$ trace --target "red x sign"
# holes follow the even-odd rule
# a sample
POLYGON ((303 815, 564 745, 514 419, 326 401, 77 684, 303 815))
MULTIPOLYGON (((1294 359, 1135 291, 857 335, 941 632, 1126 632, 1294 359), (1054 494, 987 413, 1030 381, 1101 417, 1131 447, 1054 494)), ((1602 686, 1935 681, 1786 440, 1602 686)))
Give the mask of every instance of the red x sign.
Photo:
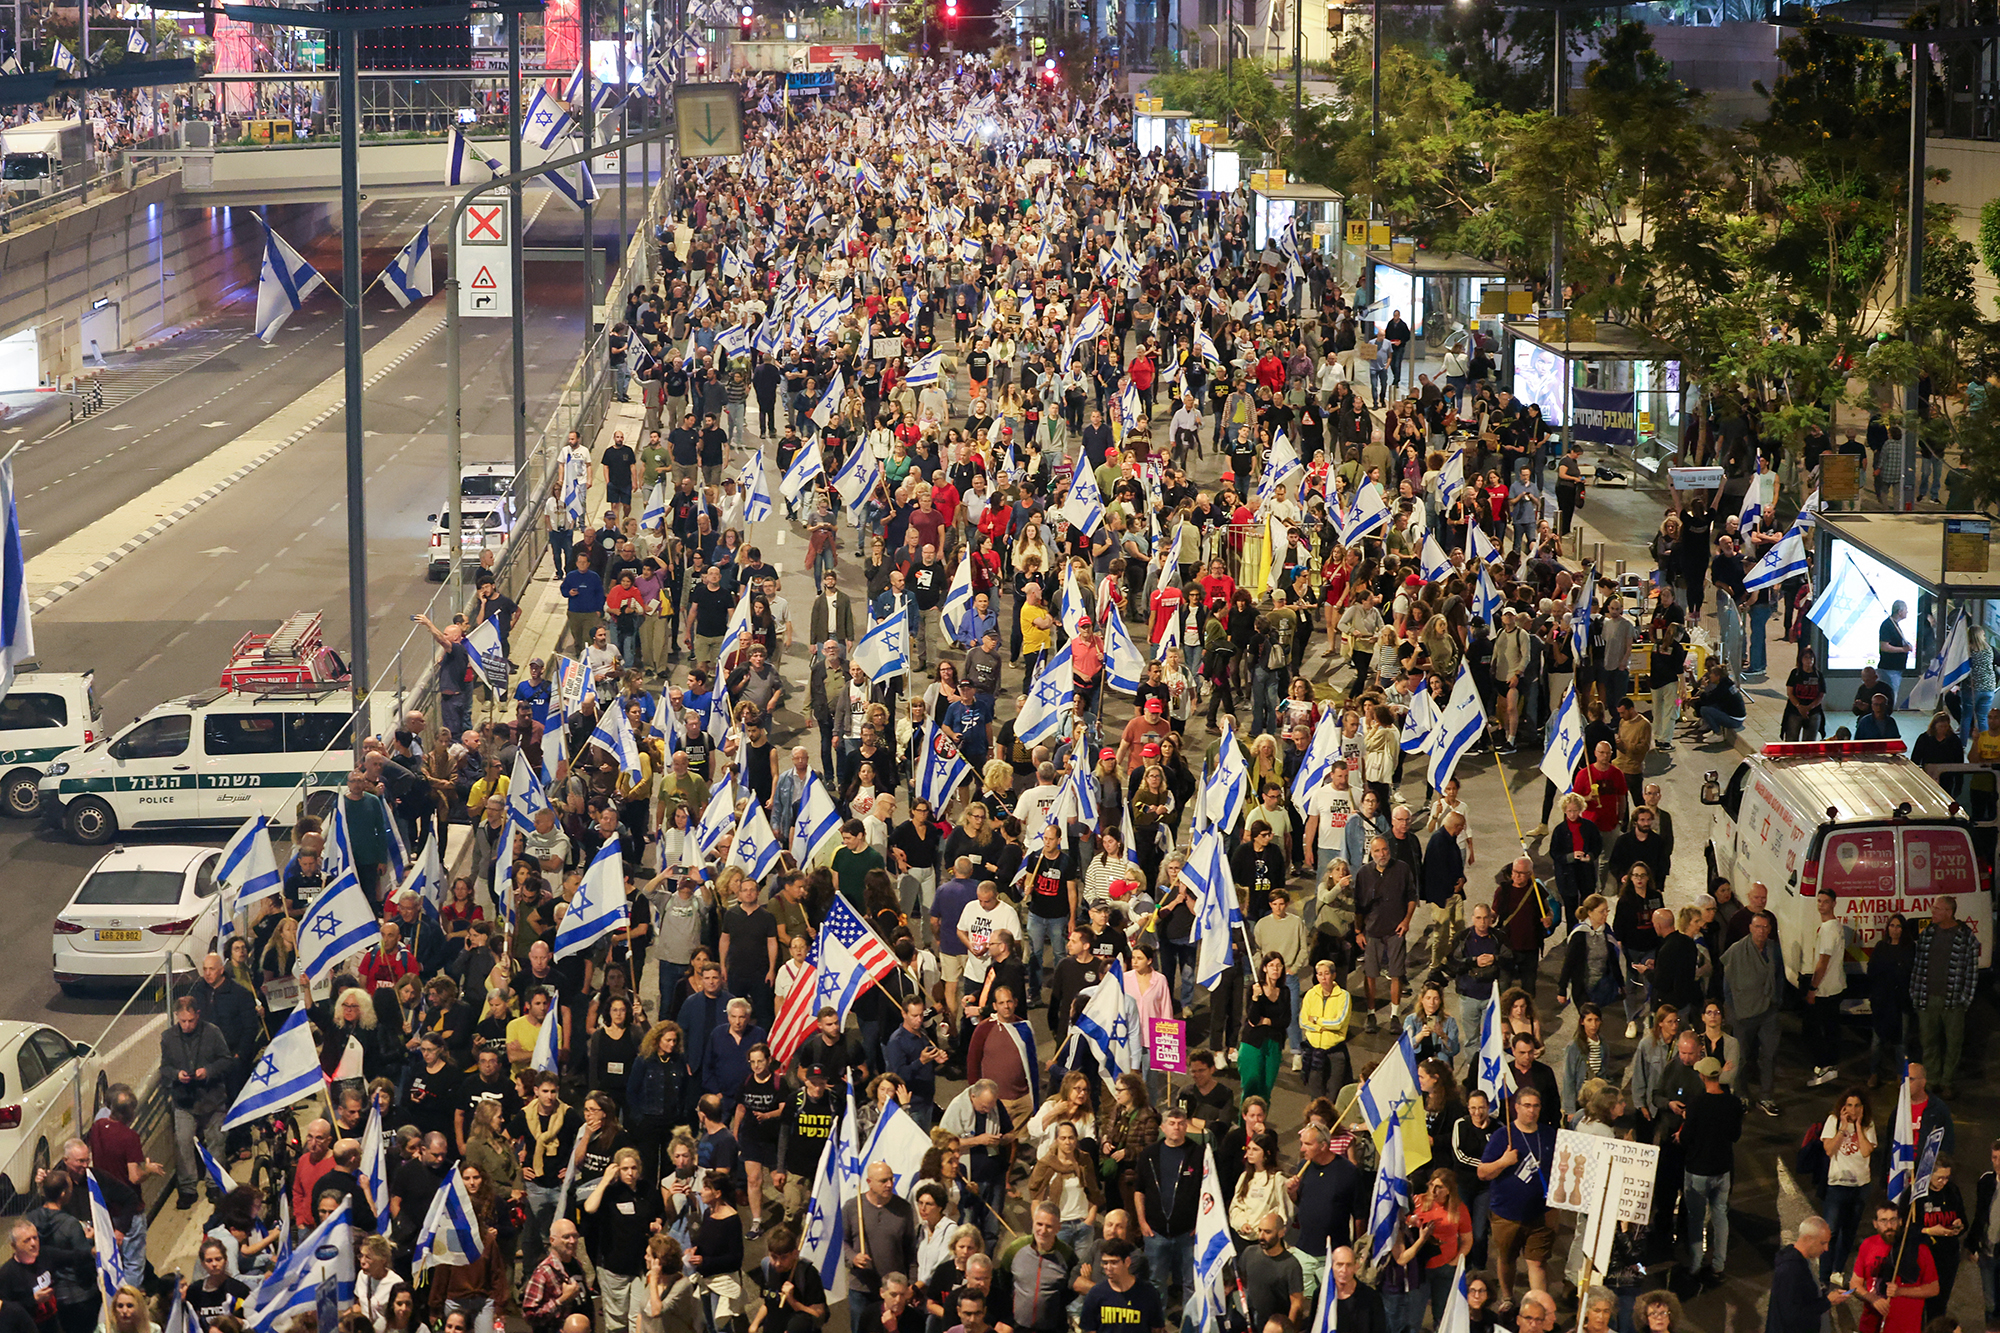
POLYGON ((475 242, 490 238, 493 243, 505 243, 505 238, 502 231, 504 216, 504 204, 485 207, 474 205, 467 209, 466 242, 475 242))

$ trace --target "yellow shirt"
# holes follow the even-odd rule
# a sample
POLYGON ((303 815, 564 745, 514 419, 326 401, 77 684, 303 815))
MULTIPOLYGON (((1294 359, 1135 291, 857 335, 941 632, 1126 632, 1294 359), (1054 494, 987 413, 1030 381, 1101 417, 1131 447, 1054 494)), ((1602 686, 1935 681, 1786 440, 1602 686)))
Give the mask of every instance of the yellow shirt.
POLYGON ((1053 618, 1045 606, 1038 604, 1023 604, 1020 614, 1022 653, 1036 653, 1046 651, 1051 645, 1051 631, 1053 627, 1053 618), (1038 628, 1036 620, 1046 619, 1050 622, 1048 626, 1038 628))
MULTIPOLYGON (((510 1020, 507 1026, 506 1035, 508 1041, 526 1051, 532 1053, 539 1038, 542 1025, 523 1015, 510 1020)), ((517 1076, 525 1073, 529 1065, 524 1061, 511 1062, 512 1072, 517 1076)))
POLYGON ((1347 992, 1337 985, 1331 995, 1326 994, 1320 985, 1315 982, 1302 997, 1300 1008, 1300 1028, 1307 1043, 1315 1049, 1328 1050, 1345 1043, 1351 1014, 1351 1000, 1347 992))

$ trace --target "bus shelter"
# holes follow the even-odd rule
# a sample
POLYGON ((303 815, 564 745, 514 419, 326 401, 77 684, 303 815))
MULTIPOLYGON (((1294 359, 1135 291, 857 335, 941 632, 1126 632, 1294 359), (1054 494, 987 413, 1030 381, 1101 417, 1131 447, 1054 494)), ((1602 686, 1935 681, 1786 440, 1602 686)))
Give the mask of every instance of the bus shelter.
POLYGON ((1344 196, 1327 187, 1294 180, 1273 181, 1263 172, 1252 172, 1250 181, 1254 245, 1261 252, 1273 246, 1276 237, 1283 233, 1288 223, 1295 224, 1295 233, 1300 250, 1316 249, 1338 261, 1338 240, 1343 218, 1344 196))
POLYGON ((1505 283, 1507 274, 1498 264, 1466 255, 1424 250, 1408 244, 1392 244, 1387 248, 1365 248, 1361 253, 1369 295, 1370 319, 1378 325, 1387 321, 1391 312, 1400 310, 1414 337, 1425 339, 1426 346, 1436 353, 1462 341, 1466 332, 1473 327, 1483 288, 1505 283))
POLYGON ((1677 351, 1662 341, 1620 325, 1545 317, 1502 321, 1505 380, 1523 403, 1539 403, 1554 440, 1577 441, 1607 457, 1653 476, 1680 452, 1687 392, 1677 351))
POLYGON ((1160 110, 1137 112, 1134 117, 1134 142, 1139 153, 1143 156, 1157 149, 1164 153, 1177 153, 1184 156, 1189 155, 1193 114, 1187 111, 1160 110))

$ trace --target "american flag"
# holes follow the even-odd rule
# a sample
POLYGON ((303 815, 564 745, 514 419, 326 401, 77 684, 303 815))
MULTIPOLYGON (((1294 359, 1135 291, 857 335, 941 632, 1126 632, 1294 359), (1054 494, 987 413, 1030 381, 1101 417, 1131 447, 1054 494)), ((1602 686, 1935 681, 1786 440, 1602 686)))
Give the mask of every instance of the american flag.
POLYGON ((896 958, 868 923, 842 898, 836 895, 820 930, 812 968, 797 980, 779 1010, 770 1039, 775 1062, 783 1068, 815 1026, 817 1013, 827 1005, 836 1009, 843 1024, 854 1001, 865 989, 897 967, 896 958))

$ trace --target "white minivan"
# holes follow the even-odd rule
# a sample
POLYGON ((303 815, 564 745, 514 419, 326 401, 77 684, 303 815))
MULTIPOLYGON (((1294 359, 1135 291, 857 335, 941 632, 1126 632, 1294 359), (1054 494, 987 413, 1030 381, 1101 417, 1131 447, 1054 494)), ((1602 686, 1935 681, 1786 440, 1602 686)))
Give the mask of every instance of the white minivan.
POLYGON ((40 809, 39 785, 48 763, 65 751, 90 744, 104 733, 92 685, 93 672, 67 673, 31 671, 17 674, 4 697, 0 697, 0 807, 9 817, 30 818, 40 809))
POLYGON ((1771 743, 1744 760, 1724 784, 1715 770, 1707 774, 1701 800, 1716 808, 1708 843, 1718 873, 1730 880, 1741 901, 1754 881, 1765 883, 1792 976, 1804 970, 1803 952, 1818 920, 1815 896, 1829 886, 1838 897, 1838 915, 1852 927, 1850 966, 1861 961, 1891 913, 1900 913, 1916 927, 1940 895, 1955 898, 1958 919, 1976 931, 1982 969, 1993 962, 1993 912, 1966 814, 1925 770, 1910 760, 1901 740, 1771 743))
POLYGON ((352 769, 351 701, 346 685, 314 682, 238 690, 213 689, 162 704, 110 738, 64 753, 51 763, 39 786, 43 823, 60 825, 77 842, 96 846, 110 841, 121 830, 232 827, 261 812, 282 826, 293 822, 302 802, 308 813, 323 814, 352 769))

